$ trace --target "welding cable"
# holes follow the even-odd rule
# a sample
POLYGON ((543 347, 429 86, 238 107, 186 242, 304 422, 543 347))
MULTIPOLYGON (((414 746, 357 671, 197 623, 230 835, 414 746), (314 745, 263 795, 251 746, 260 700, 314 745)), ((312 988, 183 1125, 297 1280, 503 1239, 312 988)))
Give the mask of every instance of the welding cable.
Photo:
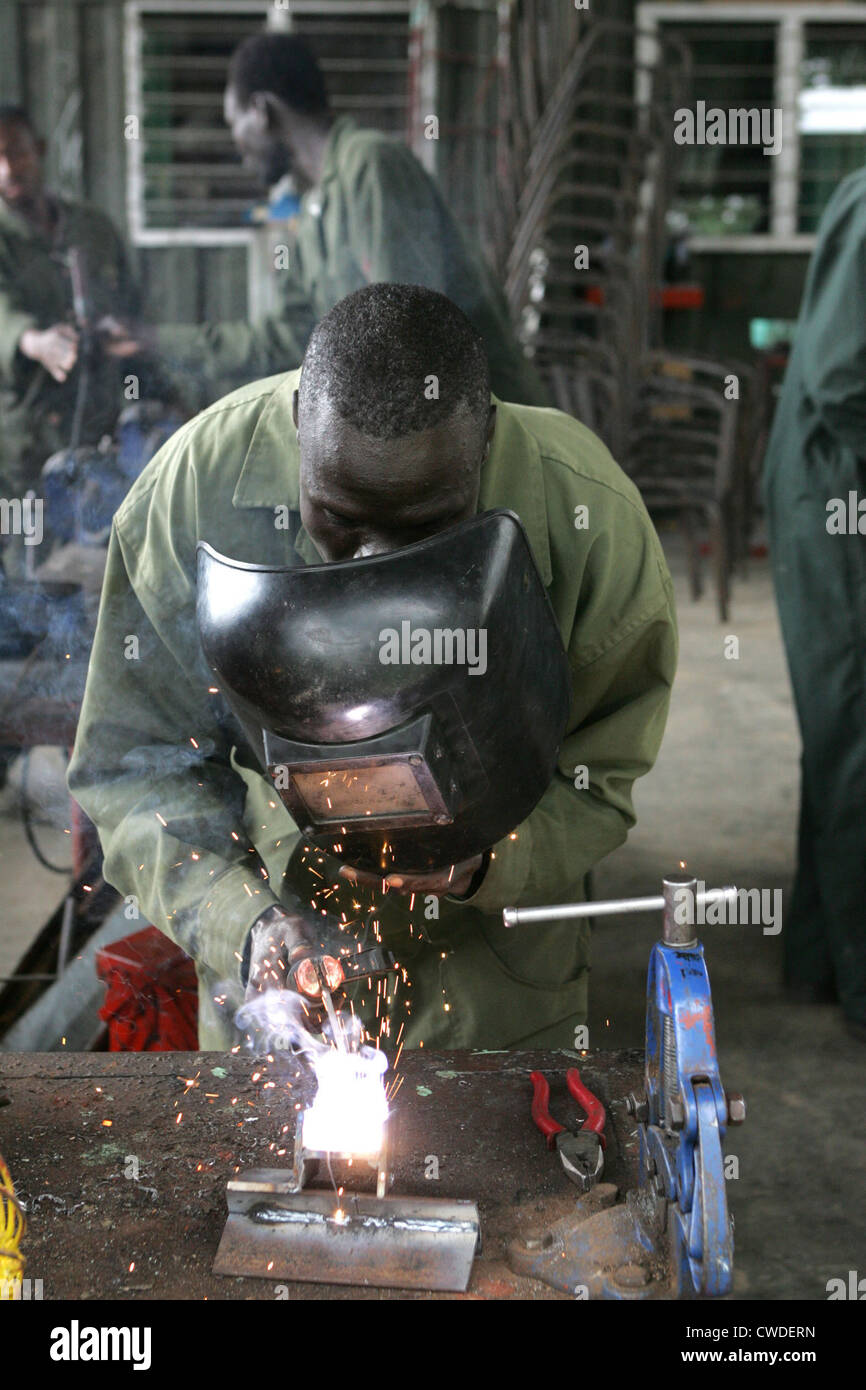
POLYGON ((95 352, 95 336, 89 324, 89 310, 80 251, 78 247, 70 247, 67 257, 67 267, 70 279, 73 301, 73 311, 79 335, 79 350, 76 393, 68 447, 69 453, 74 454, 81 442, 86 406, 90 390, 92 360, 95 352))
POLYGON ((31 849, 40 864, 49 871, 66 876, 72 875, 73 870, 72 866, 58 866, 50 862, 41 851, 36 839, 28 787, 31 749, 24 749, 22 760, 20 798, 21 818, 26 838, 31 849))
POLYGON ((15 1286, 22 1278, 25 1261, 19 1247, 26 1229, 26 1222, 22 1207, 16 1195, 8 1168, 0 1154, 0 1300, 14 1298, 15 1286))
POLYGON ((79 365, 75 401, 68 448, 70 453, 74 453, 80 446, 84 420, 85 408, 89 393, 91 372, 89 363, 90 349, 88 346, 82 353, 81 360, 79 365))

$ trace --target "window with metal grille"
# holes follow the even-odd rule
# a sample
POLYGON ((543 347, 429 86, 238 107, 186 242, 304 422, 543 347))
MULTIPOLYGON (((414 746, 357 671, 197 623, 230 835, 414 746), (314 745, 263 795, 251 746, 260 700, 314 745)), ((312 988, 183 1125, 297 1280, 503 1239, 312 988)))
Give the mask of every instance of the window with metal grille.
MULTIPOLYGON (((676 203, 694 233, 717 236, 768 231, 771 212, 772 156, 765 156, 760 144, 719 144, 695 143, 682 148, 676 203)), ((707 23, 699 25, 664 25, 691 53, 690 92, 685 104, 696 111, 696 136, 706 135, 697 103, 704 102, 704 112, 716 110, 772 110, 774 106, 775 37, 774 27, 755 23, 746 26, 707 23)))
MULTIPOLYGON (((209 0, 137 0, 127 6, 126 53, 127 98, 135 138, 129 139, 129 219, 134 241, 144 245, 182 238, 187 243, 224 242, 242 238, 253 206, 262 201, 263 191, 243 167, 223 118, 223 96, 229 58, 236 46, 281 12, 260 0, 236 0, 217 7, 209 0)), ((398 135, 405 134, 408 84, 409 3, 364 0, 363 5, 342 0, 292 1, 291 31, 306 38, 321 62, 334 112, 355 115, 361 123, 398 135)))
POLYGON ((823 209, 836 186, 845 176, 866 163, 866 23, 840 25, 806 24, 798 118, 800 153, 800 194, 798 204, 798 231, 814 232, 823 209))
MULTIPOLYGON (((658 31, 682 41, 691 56, 689 107, 699 117, 714 110, 763 112, 766 132, 780 127, 774 112, 781 111, 781 136, 778 153, 766 154, 761 139, 688 144, 678 149, 677 186, 672 213, 690 228, 692 245, 698 250, 810 249, 820 216, 835 187, 848 173, 866 163, 866 18, 862 4, 686 3, 653 3, 638 5, 638 25, 650 36, 658 31)), ((670 112, 672 144, 676 116, 670 112)))

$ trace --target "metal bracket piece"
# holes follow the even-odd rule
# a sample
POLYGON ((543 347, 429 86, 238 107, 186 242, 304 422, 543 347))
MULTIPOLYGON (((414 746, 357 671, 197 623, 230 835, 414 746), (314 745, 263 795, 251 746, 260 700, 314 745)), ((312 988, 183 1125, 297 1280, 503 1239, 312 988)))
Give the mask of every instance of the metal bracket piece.
POLYGON ((480 1236, 480 1218, 474 1202, 386 1195, 392 1180, 388 1167, 387 1139, 377 1157, 315 1152, 303 1148, 301 1122, 297 1128, 293 1169, 257 1169, 238 1176, 227 1183, 228 1217, 213 1267, 215 1273, 265 1277, 312 1283, 463 1292, 467 1286, 480 1236), (304 1190, 323 1160, 342 1162, 367 1162, 377 1173, 376 1195, 344 1189, 339 1197, 332 1189, 304 1190))

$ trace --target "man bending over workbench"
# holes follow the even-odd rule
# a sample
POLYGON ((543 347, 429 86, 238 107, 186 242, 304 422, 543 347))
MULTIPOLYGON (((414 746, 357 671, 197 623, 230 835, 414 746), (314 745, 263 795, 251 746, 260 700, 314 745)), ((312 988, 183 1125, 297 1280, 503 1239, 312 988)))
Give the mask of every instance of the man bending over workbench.
POLYGON ((491 396, 484 345, 463 314, 445 297, 421 287, 377 283, 340 301, 315 329, 301 370, 257 382, 219 401, 180 430, 148 465, 115 517, 97 633, 68 785, 100 831, 107 880, 193 957, 199 974, 200 1046, 220 1050, 236 1043, 231 1004, 313 952, 324 918, 310 909, 309 872, 339 886, 325 904, 330 914, 355 916, 374 902, 382 941, 405 967, 409 988, 356 1002, 365 1019, 395 1011, 387 1035, 409 1047, 571 1047, 587 1010, 589 928, 571 921, 512 931, 502 926, 502 906, 581 900, 587 871, 624 840, 634 818, 630 787, 654 763, 665 726, 677 646, 672 587, 660 544, 638 493, 597 438, 563 412, 502 403, 491 396), (222 696, 201 650, 196 617, 196 545, 201 540, 235 561, 279 567, 330 564, 394 551, 497 507, 519 515, 567 653, 571 690, 567 725, 552 781, 531 814, 489 852, 421 875, 395 870, 387 883, 305 854, 298 830, 222 696))

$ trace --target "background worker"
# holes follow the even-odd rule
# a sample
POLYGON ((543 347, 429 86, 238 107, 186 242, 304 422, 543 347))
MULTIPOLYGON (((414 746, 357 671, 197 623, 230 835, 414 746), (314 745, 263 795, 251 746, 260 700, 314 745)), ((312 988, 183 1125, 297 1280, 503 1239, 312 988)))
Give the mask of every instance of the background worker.
MULTIPOLYGON (((671 584, 659 542, 638 493, 597 438, 570 416, 492 401, 484 346, 464 315, 441 295, 415 286, 373 285, 342 300, 315 329, 301 370, 238 390, 182 427, 145 470, 115 516, 100 617, 68 785, 101 834, 107 879, 197 960, 200 1044, 225 1049, 237 1040, 224 1007, 267 960, 290 966, 310 948, 311 916, 296 907, 309 894, 303 881, 281 897, 287 861, 300 837, 203 659, 196 618, 196 544, 203 539, 224 555, 253 565, 319 565, 396 550, 492 508, 511 508, 522 521, 569 660, 572 688, 567 724, 553 780, 530 815, 488 855, 421 875, 401 873, 377 908, 383 938, 408 970, 412 988, 405 1046, 574 1046, 574 1030, 586 1017, 589 943, 586 924, 558 923, 519 933, 502 926, 502 906, 582 898, 585 873, 624 840, 634 817, 631 783, 651 768, 662 739, 676 659, 676 631, 671 584), (428 399, 422 385, 431 371, 441 383, 438 398, 428 399), (576 507, 588 508, 589 528, 575 529, 576 507), (421 894, 437 897, 433 916, 421 894)), ((339 914, 338 897, 322 905, 339 914)))
POLYGON ((786 912, 783 932, 785 984, 797 1002, 840 1002, 850 1032, 866 1041, 866 587, 866 170, 862 168, 841 182, 822 216, 807 277, 792 353, 776 413, 765 465, 765 498, 777 600, 802 740, 802 777, 797 870, 791 906, 786 912), (844 504, 845 524, 838 524, 833 499, 844 504))
POLYGON ((290 172, 303 198, 288 268, 276 271, 280 308, 260 323, 232 322, 194 326, 164 325, 157 330, 158 347, 173 364, 208 378, 248 380, 299 366, 315 323, 344 296, 370 283, 385 281, 420 284, 439 291, 459 305, 483 339, 489 358, 493 390, 503 399, 523 404, 549 405, 545 389, 514 335, 503 295, 478 250, 457 225, 432 179, 405 145, 374 130, 361 129, 350 117, 335 117, 330 108, 320 67, 304 41, 290 35, 263 33, 246 40, 232 56, 225 96, 225 117, 242 157, 269 188, 290 172))
POLYGON ((71 444, 97 444, 104 434, 110 434, 124 405, 123 380, 137 347, 119 321, 133 319, 138 311, 137 290, 123 242, 109 218, 95 207, 63 198, 45 188, 43 170, 44 145, 23 108, 0 105, 0 488, 5 496, 19 496, 36 485, 43 465, 52 453, 71 444), (76 305, 74 260, 77 260, 85 303, 76 305), (79 321, 83 306, 88 323, 79 321), (82 380, 85 350, 87 377, 82 380))

